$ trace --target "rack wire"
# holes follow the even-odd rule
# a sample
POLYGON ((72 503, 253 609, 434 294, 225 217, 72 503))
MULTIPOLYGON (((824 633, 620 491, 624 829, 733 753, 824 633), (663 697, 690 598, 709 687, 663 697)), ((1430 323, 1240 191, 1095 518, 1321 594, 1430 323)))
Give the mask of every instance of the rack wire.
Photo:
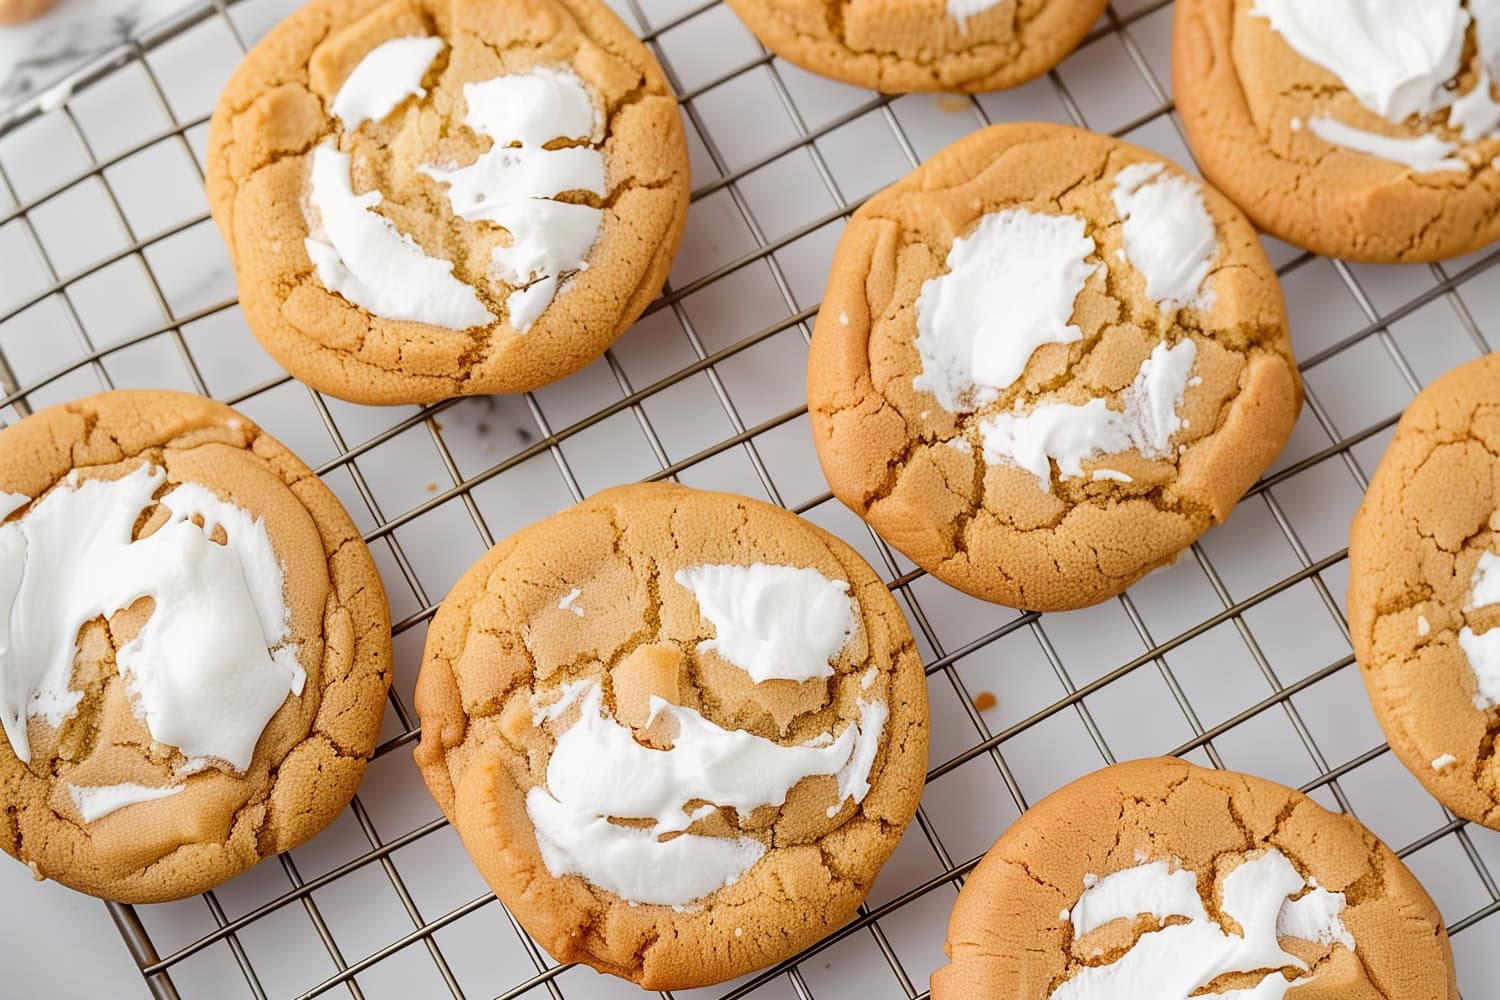
POLYGON ((371 772, 349 811, 319 838, 200 898, 164 906, 108 906, 152 997, 639 996, 634 988, 549 959, 484 888, 417 779, 408 754, 419 735, 410 697, 424 630, 447 586, 496 538, 616 481, 663 478, 764 496, 843 535, 880 570, 908 614, 924 655, 933 705, 933 755, 921 811, 857 919, 793 959, 728 985, 675 996, 738 998, 924 997, 954 894, 989 843, 1032 802, 1074 777, 1115 760, 1162 752, 1273 777, 1366 821, 1418 872, 1448 921, 1468 1000, 1499 997, 1485 962, 1500 940, 1500 837, 1442 811, 1388 753, 1362 695, 1344 613, 1347 521, 1406 401, 1437 373, 1500 344, 1500 249, 1435 266, 1367 269, 1266 243, 1287 289, 1309 402, 1285 456, 1250 492, 1230 522, 1120 598, 1088 611, 1044 616, 981 605, 934 582, 832 501, 811 454, 801 387, 810 322, 841 224, 867 196, 955 137, 993 121, 1052 118, 1123 136, 1190 164, 1168 90, 1169 1, 1117 0, 1074 56, 1044 79, 1016 91, 973 98, 878 95, 819 80, 766 53, 717 0, 620 0, 615 5, 666 67, 688 123, 696 184, 686 242, 665 292, 612 351, 580 375, 531 395, 384 409, 353 407, 298 386, 266 359, 239 318, 230 271, 197 189, 208 112, 230 67, 294 0, 212 0, 94 61, 56 88, 0 117, 0 421, 88 392, 135 385, 182 387, 236 404, 301 453, 350 508, 376 555, 394 604, 397 681, 371 772))

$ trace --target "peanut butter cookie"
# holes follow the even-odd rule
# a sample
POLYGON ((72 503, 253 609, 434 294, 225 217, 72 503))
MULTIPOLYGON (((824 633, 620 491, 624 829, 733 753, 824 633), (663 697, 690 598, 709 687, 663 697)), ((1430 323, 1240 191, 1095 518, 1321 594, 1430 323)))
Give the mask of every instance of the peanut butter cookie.
POLYGON ((268 351, 298 379, 341 398, 368 403, 426 402, 454 396, 530 390, 561 378, 595 359, 629 326, 661 288, 681 236, 689 195, 688 158, 680 116, 658 63, 599 0, 314 0, 265 36, 230 79, 211 122, 208 157, 208 194, 214 217, 232 251, 246 320, 268 351))
POLYGON ((1430 261, 1469 253, 1500 237, 1500 0, 1316 0, 1179 0, 1175 10, 1173 73, 1175 97, 1191 146, 1204 174, 1266 231, 1295 245, 1329 256, 1379 263, 1430 261))
POLYGON ((1458 1000, 1454 963, 1442 919, 1425 891, 1394 854, 1352 817, 1330 813, 1301 793, 1255 777, 1199 768, 1174 758, 1115 765, 1075 781, 1037 804, 1005 832, 966 881, 951 919, 946 949, 953 961, 932 975, 932 1000, 1026 997, 1049 1000, 1282 1000, 1458 1000))
POLYGON ((349 803, 376 742, 390 679, 389 615, 376 569, 360 536, 334 496, 295 456, 227 406, 170 391, 113 392, 44 410, 0 431, 0 787, 4 849, 43 876, 80 891, 122 902, 156 902, 200 893, 317 833, 349 803))
POLYGON ((0 26, 19 24, 39 17, 52 7, 54 0, 0 0, 0 26))
POLYGON ((1038 610, 1074 609, 1117 594, 1221 521, 1284 446, 1302 397, 1279 284, 1251 226, 1224 198, 1161 158, 1120 141, 1062 126, 1023 124, 991 127, 958 141, 859 209, 843 234, 813 335, 807 385, 815 445, 834 494, 916 563, 951 585, 987 600, 1038 610))
POLYGON ((651 989, 682 989, 716 983, 784 959, 850 919, 914 813, 924 782, 927 745, 926 677, 909 630, 886 586, 851 548, 783 509, 745 498, 659 484, 612 489, 509 537, 478 562, 453 589, 432 624, 416 694, 424 734, 415 756, 433 796, 455 825, 480 872, 531 935, 558 960, 583 962, 651 989))
POLYGON ((806 0, 726 0, 768 49, 809 71, 847 83, 887 92, 936 91, 987 92, 1019 85, 1043 74, 1065 58, 1080 42, 1107 8, 1107 0, 835 0, 831 4, 806 0))
POLYGON ((1500 355, 1491 354, 1462 366, 1430 384, 1410 405, 1375 473, 1350 530, 1349 620, 1353 644, 1374 709, 1393 751, 1433 795, 1460 816, 1500 830, 1500 761, 1495 754, 1495 739, 1500 730, 1500 355))

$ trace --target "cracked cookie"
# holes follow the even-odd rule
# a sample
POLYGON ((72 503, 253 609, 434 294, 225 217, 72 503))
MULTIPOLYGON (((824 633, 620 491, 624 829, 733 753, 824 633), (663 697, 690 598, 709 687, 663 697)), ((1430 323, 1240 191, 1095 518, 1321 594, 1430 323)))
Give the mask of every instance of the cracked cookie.
POLYGON ((629 326, 661 288, 682 234, 689 197, 688 152, 678 109, 657 61, 599 0, 313 0, 270 32, 249 54, 226 86, 210 125, 207 187, 212 213, 232 252, 246 320, 269 353, 299 379, 321 391, 364 404, 429 402, 454 396, 527 391, 564 377, 594 360, 629 326))
POLYGON ((1348 611, 1352 642, 1375 712, 1393 751, 1432 794, 1457 815, 1500 830, 1500 761, 1494 753, 1500 726, 1500 355, 1492 354, 1463 365, 1433 382, 1409 405, 1375 473, 1351 527, 1348 611))
POLYGON ((1107 7, 1107 0, 829 0, 726 0, 730 6, 769 50, 809 71, 850 84, 890 93, 921 91, 986 92, 1017 86, 1041 75, 1063 60, 1080 42, 1107 7))
POLYGON ((1317 0, 1182 0, 1176 4, 1173 66, 1174 92, 1190 144, 1205 175, 1268 233, 1325 256, 1380 263, 1431 261, 1468 253, 1500 238, 1500 0, 1317 0))
POLYGON ((204 892, 273 854, 294 848, 326 826, 350 801, 376 743, 390 677, 389 612, 371 555, 335 496, 287 449, 226 406, 196 396, 160 391, 121 391, 46 409, 0 431, 0 791, 4 804, 2 847, 42 877, 118 902, 157 902, 204 892))
POLYGON ((1081 778, 1035 805, 1006 831, 967 879, 951 917, 946 948, 952 962, 932 975, 932 1000, 1022 997, 1052 1000, 1281 1000, 1458 1000, 1454 963, 1443 922, 1430 897, 1394 853, 1352 817, 1330 813, 1303 794, 1268 781, 1166 758, 1116 765, 1081 778))
POLYGON ((424 736, 414 755, 432 794, 456 828, 481 874, 533 938, 561 962, 579 961, 655 990, 707 986, 787 958, 851 918, 914 814, 925 778, 927 735, 926 677, 910 632, 889 590, 851 548, 783 509, 741 497, 654 483, 611 489, 511 536, 491 550, 456 584, 432 623, 415 694, 424 736))
POLYGON ((1251 226, 1224 198, 1158 156, 1116 140, 1060 125, 992 126, 955 143, 860 208, 842 234, 812 340, 807 390, 816 450, 834 493, 914 562, 949 584, 986 600, 1043 611, 1082 607, 1118 593, 1219 522, 1282 449, 1302 401, 1279 284, 1251 226))

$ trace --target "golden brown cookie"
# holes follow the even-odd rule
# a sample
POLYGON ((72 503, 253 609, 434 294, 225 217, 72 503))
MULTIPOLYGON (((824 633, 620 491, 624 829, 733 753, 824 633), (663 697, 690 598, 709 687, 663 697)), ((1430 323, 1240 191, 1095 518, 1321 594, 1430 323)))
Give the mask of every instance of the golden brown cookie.
POLYGON ((1194 154, 1205 175, 1266 231, 1299 247, 1335 257, 1381 263, 1429 261, 1465 254, 1500 238, 1500 36, 1500 5, 1493 0, 1439 0, 1371 5, 1365 0, 1183 0, 1176 4, 1173 65, 1174 93, 1194 154))
POLYGON ((998 840, 965 883, 950 921, 946 949, 952 962, 932 975, 932 1000, 1014 997, 1041 1000, 1170 1000, 1223 997, 1250 1000, 1458 1000, 1453 959, 1442 919, 1430 898, 1393 852, 1352 817, 1328 812, 1301 793, 1261 779, 1164 758, 1116 765, 1079 779, 1035 805, 998 840))
POLYGON ((436 800, 454 824, 482 875, 530 934, 560 962, 579 961, 652 989, 681 989, 716 983, 787 958, 852 917, 914 813, 924 782, 927 751, 926 678, 910 632, 888 589, 852 549, 783 509, 737 496, 655 484, 614 488, 517 533, 491 550, 457 583, 432 623, 416 691, 423 736, 415 757, 436 800))
POLYGON ((162 391, 119 391, 49 408, 0 431, 0 781, 5 851, 45 876, 80 891, 123 902, 158 902, 206 891, 271 855, 294 848, 328 824, 350 801, 375 746, 390 680, 389 612, 371 555, 337 499, 301 461, 233 409, 199 397, 162 391))
POLYGON ((1107 7, 1107 0, 837 0, 830 4, 806 0, 726 0, 769 50, 809 71, 847 83, 889 93, 920 91, 986 92, 1017 86, 1041 75, 1063 60, 1080 42, 1107 7))
POLYGON ((0 0, 0 25, 10 25, 19 24, 38 17, 50 9, 53 4, 54 0, 0 0))
POLYGON ((1224 198, 1156 155, 1117 140, 1060 125, 992 126, 955 143, 860 208, 843 233, 813 336, 809 364, 809 405, 817 452, 834 494, 922 568, 984 600, 1040 610, 1079 608, 1118 593, 1222 520, 1285 444, 1302 396, 1277 279, 1250 225, 1224 198))
POLYGON ((368 403, 427 402, 454 396, 530 390, 562 378, 596 358, 629 326, 661 288, 681 236, 689 197, 689 165, 680 114, 658 63, 610 10, 597 0, 313 0, 274 29, 251 51, 227 85, 210 123, 207 192, 214 216, 232 252, 246 320, 268 351, 298 379, 341 398, 368 403))
POLYGON ((1374 709, 1392 749, 1431 793, 1458 815, 1500 830, 1500 763, 1493 746, 1500 729, 1500 438, 1500 355, 1491 354, 1466 364, 1434 381, 1411 403, 1375 473, 1351 527, 1348 613, 1353 645, 1374 709))

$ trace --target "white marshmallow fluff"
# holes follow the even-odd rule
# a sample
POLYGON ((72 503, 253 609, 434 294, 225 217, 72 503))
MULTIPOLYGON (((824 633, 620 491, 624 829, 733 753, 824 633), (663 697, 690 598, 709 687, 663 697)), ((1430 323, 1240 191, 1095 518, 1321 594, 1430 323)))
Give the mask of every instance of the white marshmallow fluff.
MULTIPOLYGON (((461 218, 505 229, 510 243, 492 250, 490 279, 513 287, 505 302, 509 321, 515 331, 525 333, 553 301, 567 277, 587 267, 586 257, 599 235, 602 210, 555 199, 569 191, 605 195, 604 155, 590 145, 546 149, 553 140, 591 141, 600 129, 600 117, 584 82, 569 68, 540 68, 465 85, 466 125, 495 143, 467 167, 429 164, 419 169, 445 187, 452 212, 461 218)), ((322 285, 378 317, 461 330, 493 323, 497 319, 473 288, 454 276, 452 262, 431 256, 374 209, 384 200, 379 190, 356 196, 350 180, 349 159, 330 139, 314 151, 309 200, 317 222, 305 245, 322 285)), ((349 131, 368 121, 381 121, 410 97, 426 97, 421 81, 445 43, 439 38, 412 37, 389 40, 367 53, 335 95, 330 110, 349 131)))
POLYGON ((1500 81, 1500 0, 1469 0, 1468 10, 1474 25, 1481 70, 1477 84, 1467 93, 1455 99, 1451 108, 1448 125, 1461 130, 1464 141, 1473 142, 1500 131, 1500 101, 1495 100, 1493 85, 1500 81))
POLYGON ((1087 876, 1079 900, 1068 912, 1079 938, 1115 920, 1149 915, 1165 926, 1143 933, 1132 947, 1114 960, 1086 966, 1050 993, 1051 1000, 1189 1000, 1226 973, 1266 973, 1253 988, 1207 995, 1245 1000, 1280 1000, 1289 990, 1312 980, 1308 965, 1282 948, 1278 938, 1295 938, 1355 950, 1355 941, 1341 920, 1345 896, 1310 885, 1275 848, 1236 867, 1222 881, 1222 911, 1239 926, 1239 933, 1229 932, 1205 912, 1196 874, 1162 860, 1101 877, 1087 876), (1299 974, 1287 979, 1281 969, 1293 969, 1299 974))
MULTIPOLYGON (((1460 131, 1463 142, 1476 142, 1500 131, 1500 103, 1494 99, 1492 85, 1500 73, 1500 0, 1432 0, 1317 0, 1257 0, 1251 14, 1261 17, 1303 58, 1333 73, 1366 108, 1395 124, 1448 109, 1447 125, 1460 131), (1480 65, 1477 81, 1464 93, 1448 89, 1447 84, 1466 68, 1463 57, 1470 24, 1474 25, 1480 65)), ((1307 122, 1311 131, 1325 142, 1364 154, 1400 163, 1417 172, 1468 170, 1470 165, 1456 155, 1461 147, 1436 135, 1391 138, 1327 116, 1318 116, 1307 122)))
POLYGON ((85 823, 92 823, 128 806, 170 797, 181 792, 186 786, 182 784, 157 787, 149 787, 134 783, 121 783, 107 786, 68 786, 69 794, 85 823))
POLYGON ((1433 135, 1409 137, 1392 137, 1357 128, 1327 116, 1317 116, 1308 120, 1308 128, 1318 137, 1328 143, 1402 164, 1417 172, 1423 173, 1440 171, 1467 170, 1469 164, 1455 155, 1459 150, 1458 145, 1433 135))
POLYGON ((1475 676, 1478 692, 1475 698, 1476 707, 1486 709, 1500 704, 1500 628, 1477 634, 1466 624, 1458 634, 1459 644, 1475 676))
POLYGON ((967 19, 996 6, 1001 0, 946 0, 946 8, 948 15, 957 22, 961 30, 967 31, 967 19))
POLYGON ((1468 607, 1478 609, 1500 603, 1500 556, 1487 551, 1482 553, 1472 576, 1468 607))
POLYGON ((696 596, 702 616, 714 626, 716 636, 699 644, 699 651, 711 651, 748 674, 756 683, 778 678, 802 681, 833 676, 832 661, 858 628, 858 621, 848 582, 829 579, 815 569, 757 563, 749 566, 708 564, 678 571, 673 578, 696 596))
POLYGON ((1048 214, 1022 209, 1007 209, 984 216, 972 234, 955 240, 948 254, 945 273, 924 283, 916 303, 917 347, 923 370, 912 380, 915 389, 932 393, 946 410, 959 414, 981 408, 1020 378, 1032 353, 1043 344, 1078 342, 1083 332, 1070 322, 1075 299, 1100 265, 1087 260, 1096 250, 1082 217, 1048 214))
POLYGON ((323 286, 373 314, 389 320, 418 322, 458 330, 491 323, 494 319, 473 288, 454 276, 452 262, 428 256, 410 237, 399 232, 391 221, 373 211, 384 199, 377 190, 356 196, 350 181, 350 157, 328 141, 314 149, 310 195, 310 202, 321 224, 303 243, 323 286))
MULTIPOLYGON (((1171 439, 1184 423, 1178 413, 1188 387, 1197 349, 1194 341, 1184 340, 1170 348, 1162 341, 1142 365, 1133 383, 1123 391, 1120 409, 1111 408, 1106 398, 1094 398, 1084 404, 1044 403, 1027 408, 1019 403, 1013 412, 1001 413, 979 424, 984 458, 990 464, 1013 463, 1035 476, 1042 492, 1051 492, 1053 462, 1061 479, 1083 477, 1082 462, 1133 449, 1150 459, 1171 456, 1171 439)), ((1129 481, 1129 476, 1115 470, 1096 469, 1092 478, 1129 481)))
POLYGON ((1500 0, 1469 0, 1468 11, 1474 23, 1478 49, 1485 69, 1492 82, 1500 78, 1500 0))
MULTIPOLYGON (((0 526, 0 720, 13 750, 22 761, 31 762, 27 720, 37 716, 58 727, 74 714, 83 696, 70 685, 79 632, 85 624, 151 597, 155 608, 137 636, 117 651, 117 664, 139 713, 155 741, 178 748, 188 759, 187 772, 218 764, 240 773, 247 769, 264 727, 289 696, 300 696, 305 682, 283 592, 284 570, 273 549, 264 523, 197 484, 179 484, 158 501, 170 514, 165 524, 144 539, 132 540, 136 522, 166 478, 161 468, 143 466, 120 480, 60 484, 18 519, 0 526), (218 527, 225 531, 227 545, 209 540, 218 527)), ((134 802, 173 793, 130 785, 76 790, 74 798, 87 821, 134 802)))
MULTIPOLYGON (((384 199, 378 190, 356 195, 352 188, 349 157, 330 139, 314 149, 309 198, 317 223, 303 244, 323 286, 376 316, 460 330, 491 323, 495 319, 472 288, 454 276, 452 262, 429 256, 410 238, 374 210, 384 199)), ((366 121, 381 121, 409 96, 426 96, 420 81, 444 45, 440 38, 412 37, 389 40, 366 54, 337 92, 330 109, 350 131, 366 121)))
POLYGON ((333 115, 339 118, 345 130, 353 130, 365 121, 381 121, 409 96, 425 97, 427 92, 420 84, 428 69, 445 44, 441 38, 417 36, 393 39, 379 45, 365 56, 341 86, 330 108, 333 115))
MULTIPOLYGON (((1009 209, 984 216, 972 234, 954 241, 944 275, 925 281, 916 303, 917 349, 923 368, 912 385, 933 394, 949 412, 964 413, 987 406, 1020 377, 1034 351, 1044 344, 1081 341, 1083 331, 1071 322, 1075 299, 1101 264, 1088 261, 1097 249, 1082 217, 1009 209)), ((1116 405, 1103 397, 1076 404, 1021 399, 1010 410, 981 420, 978 433, 986 462, 1015 464, 1035 475, 1042 491, 1050 493, 1054 462, 1062 478, 1083 477, 1082 462, 1133 449, 1152 459, 1171 456, 1171 438, 1184 424, 1179 414, 1196 357, 1196 344, 1186 339, 1174 346, 1158 343, 1116 405)), ((1111 197, 1122 224, 1122 260, 1145 278, 1147 295, 1168 315, 1185 306, 1212 307, 1210 272, 1219 251, 1216 228, 1197 181, 1166 171, 1161 163, 1139 163, 1120 169, 1114 179, 1111 197)), ((1131 481, 1127 473, 1098 467, 1091 472, 1093 480, 1131 481)))
POLYGON ((1450 98, 1442 86, 1459 72, 1469 15, 1458 0, 1337 0, 1256 0, 1251 14, 1268 19, 1272 28, 1303 58, 1332 72, 1363 105, 1395 123, 1417 114, 1428 114, 1446 105, 1450 98))
POLYGON ((869 777, 889 712, 882 701, 859 701, 859 721, 800 746, 785 746, 744 731, 722 729, 693 710, 651 698, 650 720, 669 719, 675 729, 670 750, 646 748, 604 710, 601 687, 592 680, 566 685, 557 702, 537 709, 536 722, 559 718, 576 704, 578 719, 560 733, 547 767, 546 786, 531 789, 525 802, 544 862, 552 876, 580 875, 594 885, 632 903, 685 906, 735 882, 765 854, 761 841, 747 837, 724 838, 682 832, 719 807, 733 807, 743 815, 762 806, 783 804, 792 787, 809 775, 833 775, 840 798, 828 809, 831 817, 847 801, 861 802, 870 789, 869 777), (626 827, 609 819, 651 820, 650 828, 626 827), (706 803, 689 812, 690 802, 706 803))
MULTIPOLYGON (((1484 709, 1500 704, 1500 627, 1476 634, 1470 626, 1466 625, 1458 633, 1459 644, 1475 676, 1479 693, 1474 700, 1477 708, 1484 709)), ((1481 557, 1472 576, 1467 608, 1474 611, 1500 602, 1500 557, 1486 551, 1481 557)))
POLYGON ((1111 199, 1122 222, 1124 248, 1127 260, 1146 279, 1148 296, 1166 313, 1191 305, 1206 305, 1205 282, 1218 249, 1216 229, 1204 203, 1201 186, 1190 178, 1174 173, 1164 174, 1163 163, 1134 163, 1120 170, 1115 177, 1111 199))
POLYGON ((583 191, 602 197, 606 192, 603 154, 589 145, 547 149, 545 144, 558 139, 589 140, 598 128, 598 115, 584 83, 571 69, 541 67, 525 73, 508 75, 463 87, 468 110, 465 122, 471 129, 494 140, 494 146, 467 167, 448 169, 428 165, 421 170, 446 187, 453 212, 463 219, 500 226, 511 234, 512 243, 493 251, 494 276, 516 288, 506 300, 512 326, 519 332, 526 332, 556 296, 562 279, 587 267, 585 257, 596 240, 602 218, 600 208, 552 200, 562 193, 583 191))

